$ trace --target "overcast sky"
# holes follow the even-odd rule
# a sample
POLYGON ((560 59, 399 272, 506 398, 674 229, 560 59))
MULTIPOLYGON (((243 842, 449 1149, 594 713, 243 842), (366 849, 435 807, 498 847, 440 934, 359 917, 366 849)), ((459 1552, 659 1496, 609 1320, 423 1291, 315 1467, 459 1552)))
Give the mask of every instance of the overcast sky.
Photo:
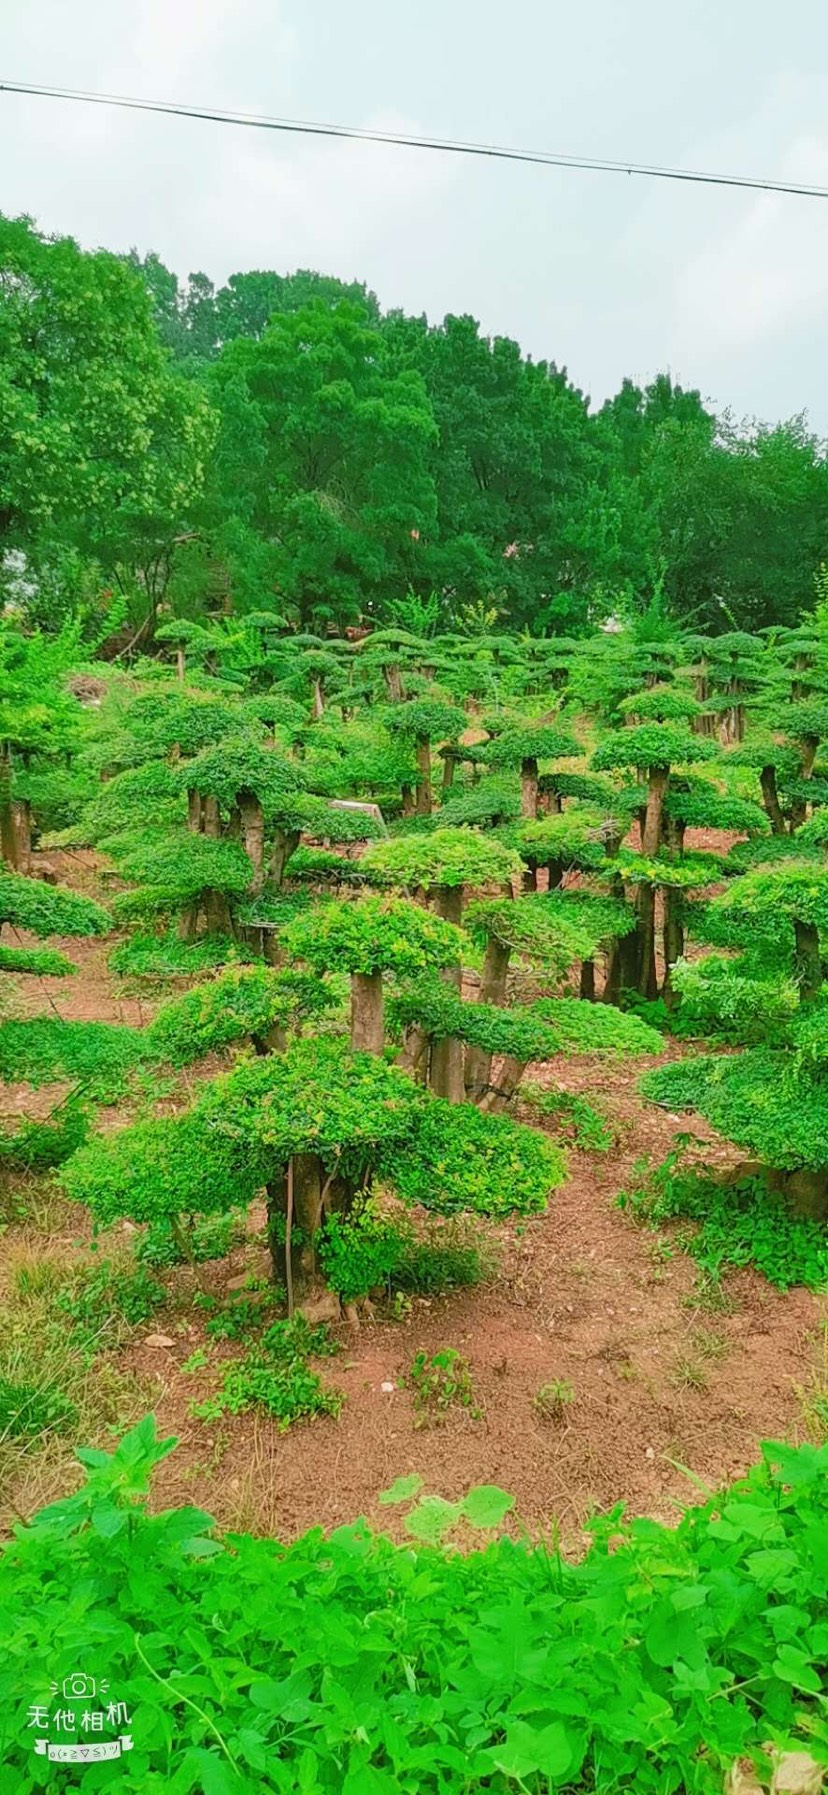
MULTIPOLYGON (((530 354, 556 360, 597 403, 628 374, 642 382, 663 368, 738 416, 785 417, 807 409, 814 428, 828 436, 828 202, 438 156, 416 151, 303 139, 0 94, 0 210, 31 214, 45 231, 71 233, 85 245, 156 252, 181 275, 204 269, 218 284, 236 269, 308 267, 367 282, 383 303, 439 319, 448 311, 473 313, 487 332, 513 335, 530 354)), ((513 145, 828 183, 828 8, 819 0, 529 0, 151 0, 5 0, 0 21, 0 77, 513 145)))

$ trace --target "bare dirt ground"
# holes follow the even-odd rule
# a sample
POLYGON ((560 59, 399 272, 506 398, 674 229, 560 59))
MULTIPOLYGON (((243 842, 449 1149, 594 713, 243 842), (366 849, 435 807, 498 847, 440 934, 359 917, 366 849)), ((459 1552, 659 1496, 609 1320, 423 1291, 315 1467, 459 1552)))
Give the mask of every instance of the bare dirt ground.
MULTIPOLYGON (((745 1469, 756 1457, 759 1440, 803 1435, 799 1387, 807 1383, 823 1305, 802 1289, 781 1295, 750 1271, 727 1281, 732 1307, 723 1314, 699 1306, 693 1260, 639 1227, 615 1205, 616 1195, 636 1179, 636 1161, 661 1161, 683 1130, 706 1142, 703 1156, 726 1168, 740 1158, 696 1118, 665 1114, 636 1095, 636 1069, 593 1057, 556 1061, 534 1072, 535 1081, 586 1095, 604 1106, 616 1140, 609 1153, 569 1152, 569 1175, 542 1217, 493 1230, 500 1262, 492 1283, 429 1301, 415 1299, 408 1319, 395 1321, 376 1315, 357 1330, 336 1326, 341 1352, 318 1367, 347 1396, 338 1420, 325 1417, 280 1433, 267 1417, 242 1416, 211 1423, 190 1417, 189 1406, 214 1388, 215 1368, 185 1373, 179 1368, 204 1338, 198 1314, 184 1299, 189 1270, 166 1274, 172 1301, 118 1353, 118 1366, 140 1378, 163 1434, 175 1434, 180 1448, 161 1466, 154 1486, 157 1503, 197 1502, 225 1526, 289 1537, 316 1523, 329 1528, 364 1514, 386 1528, 390 1511, 377 1506, 377 1495, 399 1475, 417 1470, 430 1490, 455 1499, 476 1482, 496 1482, 516 1495, 520 1518, 533 1530, 559 1523, 565 1538, 576 1541, 591 1510, 624 1502, 630 1511, 665 1519, 696 1494, 682 1466, 713 1486, 745 1469), (455 1347, 467 1358, 481 1419, 453 1409, 440 1425, 417 1428, 406 1376, 416 1352, 455 1347), (543 1419, 532 1400, 551 1379, 569 1382, 574 1395, 560 1420, 543 1419), (172 1344, 149 1345, 159 1335, 172 1344)), ((66 947, 81 970, 72 980, 27 981, 26 1010, 46 1010, 53 1001, 63 1016, 140 1023, 152 1007, 121 996, 105 962, 110 944, 73 942, 66 947)), ((31 1465, 10 1496, 20 1513, 51 1497, 75 1479, 65 1454, 31 1465)), ((263 1261, 261 1244, 252 1241, 225 1261, 202 1269, 204 1287, 217 1292, 263 1261)), ((39 1251, 82 1250, 91 1230, 85 1212, 66 1206, 55 1238, 39 1239, 39 1251)), ((24 1243, 34 1244, 31 1229, 12 1227, 0 1239, 0 1269, 24 1243)))

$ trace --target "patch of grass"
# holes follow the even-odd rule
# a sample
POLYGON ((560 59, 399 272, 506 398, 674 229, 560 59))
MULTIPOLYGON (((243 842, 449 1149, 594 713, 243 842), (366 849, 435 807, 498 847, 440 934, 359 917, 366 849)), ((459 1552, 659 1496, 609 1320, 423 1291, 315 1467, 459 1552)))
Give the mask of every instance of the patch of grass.
POLYGON ((147 1321, 166 1299, 165 1288, 144 1268, 119 1268, 106 1260, 79 1269, 69 1286, 56 1296, 56 1307, 71 1320, 73 1340, 85 1351, 98 1351, 102 1344, 113 1345, 121 1333, 125 1324, 131 1327, 147 1321))
POLYGON ((557 1124, 556 1134, 582 1151, 608 1152, 614 1144, 613 1130, 605 1115, 599 1107, 581 1095, 561 1089, 555 1090, 530 1083, 520 1087, 519 1097, 537 1116, 557 1124))
POLYGON ((725 1184, 714 1179, 707 1168, 681 1169, 682 1144, 660 1164, 648 1170, 634 1188, 619 1195, 618 1203, 636 1219, 654 1228, 669 1220, 683 1219, 694 1226, 681 1236, 681 1242, 709 1280, 719 1280, 726 1267, 752 1266, 779 1289, 800 1285, 817 1290, 828 1288, 828 1236, 822 1222, 794 1215, 784 1198, 771 1190, 762 1174, 725 1184))
POLYGON ((681 1352, 676 1357, 669 1375, 669 1380, 677 1389, 690 1389, 696 1391, 705 1391, 709 1385, 704 1367, 699 1358, 691 1352, 681 1352))
POLYGON ((533 1407, 542 1419, 556 1423, 563 1421, 569 1407, 575 1402, 575 1392, 571 1383, 566 1380, 552 1379, 542 1385, 533 1398, 533 1407))
POLYGON ((294 1421, 320 1414, 338 1415, 344 1399, 341 1392, 324 1386, 318 1374, 309 1367, 309 1358, 335 1353, 338 1349, 324 1326, 312 1327, 299 1315, 288 1321, 277 1322, 267 1329, 260 1342, 242 1359, 225 1366, 218 1390, 213 1397, 191 1404, 190 1414, 209 1421, 220 1419, 225 1413, 238 1414, 260 1407, 276 1422, 280 1431, 285 1431, 294 1421))
POLYGON ((819 1446, 828 1442, 828 1317, 824 1317, 817 1332, 811 1339, 812 1357, 807 1383, 803 1385, 794 1384, 794 1391, 799 1402, 806 1431, 812 1442, 819 1446))
POLYGON ((55 1431, 64 1431, 77 1421, 77 1409, 57 1384, 49 1382, 33 1383, 22 1382, 0 1375, 0 1443, 7 1439, 33 1438, 55 1431))
POLYGON ((444 1420, 451 1408, 462 1408, 472 1419, 481 1419, 482 1411, 476 1401, 470 1369, 466 1358, 456 1349, 446 1348, 429 1356, 422 1350, 415 1355, 408 1377, 413 1394, 416 1428, 444 1420))

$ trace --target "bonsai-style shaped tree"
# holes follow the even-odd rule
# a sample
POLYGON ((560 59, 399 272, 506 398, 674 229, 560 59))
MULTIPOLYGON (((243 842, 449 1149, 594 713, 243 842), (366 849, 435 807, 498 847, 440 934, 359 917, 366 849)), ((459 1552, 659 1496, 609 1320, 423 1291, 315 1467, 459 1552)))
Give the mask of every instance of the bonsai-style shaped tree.
POLYGON ((231 967, 161 1006, 146 1033, 149 1044, 156 1056, 177 1066, 187 1065, 207 1054, 248 1040, 258 1054, 285 1049, 289 1027, 298 1031, 305 1019, 318 1017, 335 1006, 335 996, 315 976, 258 964, 231 967))
POLYGON ((581 753, 577 741, 561 727, 541 720, 505 729, 487 745, 486 756, 488 764, 496 768, 519 768, 521 781, 521 812, 525 818, 537 817, 538 801, 539 760, 558 760, 576 757, 581 753))
POLYGON ((597 770, 634 770, 646 777, 647 793, 641 841, 642 853, 653 857, 659 850, 662 832, 662 813, 672 768, 691 765, 717 758, 716 745, 694 735, 687 727, 676 723, 655 721, 613 731, 601 742, 592 757, 592 765, 597 770))
POLYGON ((820 937, 828 936, 828 866, 795 862, 747 872, 716 900, 715 910, 748 927, 752 924, 762 931, 770 928, 784 951, 792 951, 793 964, 802 1002, 818 997, 823 985, 823 969, 820 937))
MULTIPOLYGON (((470 829, 441 829, 425 836, 403 836, 369 847, 362 862, 371 875, 382 882, 423 889, 439 915, 459 927, 462 921, 464 889, 496 884, 511 891, 511 882, 520 875, 521 861, 515 852, 470 829)), ((458 1039, 442 1040, 432 1056, 432 1087, 445 1096, 463 1091, 463 1049, 458 1039)), ((463 974, 459 963, 446 969, 445 977, 460 990, 463 974)))
POLYGON ((454 925, 408 901, 396 898, 371 896, 348 902, 325 904, 297 918, 284 934, 283 947, 288 955, 307 962, 318 973, 342 970, 351 976, 351 1048, 379 1055, 385 1046, 383 974, 388 972, 409 980, 429 970, 458 964, 467 938, 454 925))
POLYGON ((391 733, 413 742, 417 769, 417 813, 428 817, 432 811, 431 755, 433 741, 456 741, 467 725, 468 720, 464 712, 456 706, 438 700, 420 699, 402 704, 387 714, 387 725, 391 733))
POLYGON ((506 1120, 442 1105, 401 1072, 374 1055, 353 1054, 341 1040, 297 1041, 284 1052, 242 1062, 231 1072, 205 1085, 190 1112, 150 1124, 143 1122, 94 1140, 67 1163, 62 1177, 71 1195, 88 1203, 103 1225, 125 1215, 142 1222, 231 1207, 266 1189, 276 1280, 287 1283, 291 1302, 295 1269, 308 1283, 315 1277, 317 1237, 327 1213, 346 1211, 376 1175, 394 1185, 404 1197, 447 1212, 467 1208, 492 1213, 540 1209, 564 1170, 559 1149, 535 1131, 506 1120), (297 1267, 293 1255, 294 1242, 301 1250, 297 1267))
POLYGON ((219 819, 223 813, 229 835, 237 829, 253 870, 251 890, 257 896, 266 883, 265 852, 266 834, 270 836, 269 884, 279 887, 291 852, 298 845, 305 813, 299 792, 303 782, 299 770, 274 748, 263 747, 256 740, 239 736, 208 748, 181 766, 179 776, 182 788, 187 790, 191 829, 202 825, 206 834, 219 834, 219 819), (215 800, 215 825, 206 826, 204 814, 204 799, 215 800))
POLYGON ((181 832, 169 835, 147 831, 120 841, 116 858, 119 874, 136 883, 137 889, 119 893, 112 903, 116 916, 123 922, 177 916, 180 940, 192 941, 198 932, 199 920, 203 918, 209 933, 234 934, 233 909, 250 891, 253 874, 252 862, 237 842, 181 832))

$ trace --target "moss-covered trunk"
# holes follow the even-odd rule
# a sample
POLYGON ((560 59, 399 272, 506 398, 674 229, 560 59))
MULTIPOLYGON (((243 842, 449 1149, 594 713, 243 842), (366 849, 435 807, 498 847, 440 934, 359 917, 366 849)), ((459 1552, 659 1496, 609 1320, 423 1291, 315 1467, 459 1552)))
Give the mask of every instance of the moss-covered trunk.
MULTIPOLYGON (((430 1057, 430 1085, 435 1093, 453 1102, 462 1101, 465 1095, 463 1043, 455 1038, 433 1040, 430 1057)), ((439 915, 459 927, 462 919, 463 899, 462 887, 437 886, 434 890, 434 907, 439 915)), ((444 969, 441 975, 446 982, 453 984, 459 994, 462 986, 462 969, 459 964, 444 969)))
POLYGON ((417 737, 415 747, 415 753, 417 765, 417 811, 419 815, 430 816, 432 811, 431 756, 431 747, 429 739, 425 737, 417 737))
MULTIPOLYGON (((503 1008, 506 998, 506 984, 511 952, 510 948, 490 936, 486 948, 480 986, 480 1002, 503 1008)), ((465 1094, 469 1101, 479 1103, 489 1088, 493 1055, 480 1047, 468 1046, 465 1055, 465 1094)))
POLYGON ((367 1052, 378 1056, 382 1054, 384 1046, 384 1017, 383 984, 381 971, 370 974, 353 974, 351 981, 351 1019, 350 1042, 352 1050, 367 1052))
POLYGON ((253 876, 251 884, 251 893, 255 896, 260 894, 264 886, 265 872, 265 840, 264 817, 262 805, 252 792, 241 792, 239 796, 239 807, 242 845, 253 866, 253 876))
POLYGON ((818 995, 823 984, 822 966, 818 931, 813 925, 794 918, 795 944, 795 968, 799 989, 800 1001, 809 1001, 818 995))
POLYGON ((776 770, 772 764, 760 769, 760 783, 763 805, 770 822, 773 835, 785 835, 785 821, 779 800, 776 782, 776 770))
POLYGON ((521 815, 525 818, 536 818, 538 811, 538 765, 536 757, 528 757, 521 762, 521 815))

